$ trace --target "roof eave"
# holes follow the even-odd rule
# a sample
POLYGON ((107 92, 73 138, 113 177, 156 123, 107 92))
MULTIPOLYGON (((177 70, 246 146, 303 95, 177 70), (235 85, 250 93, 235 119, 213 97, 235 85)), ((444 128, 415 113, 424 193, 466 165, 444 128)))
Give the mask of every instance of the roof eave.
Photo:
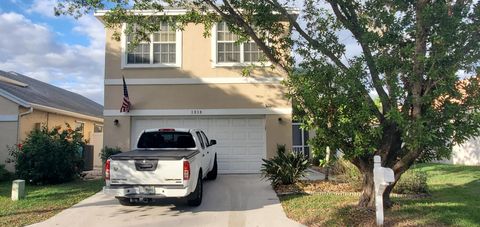
POLYGON ((3 89, 0 88, 0 96, 1 96, 17 104, 26 108, 30 108, 31 106, 32 105, 28 102, 8 92, 3 89))
MULTIPOLYGON (((189 11, 186 9, 164 9, 163 11, 149 10, 129 10, 129 12, 133 12, 135 15, 152 16, 168 16, 183 15, 187 13, 189 11)), ((102 17, 106 15, 110 10, 98 10, 94 12, 94 16, 103 23, 104 22, 102 17)), ((300 13, 300 9, 295 7, 287 7, 287 12, 292 15, 298 16, 300 13)))

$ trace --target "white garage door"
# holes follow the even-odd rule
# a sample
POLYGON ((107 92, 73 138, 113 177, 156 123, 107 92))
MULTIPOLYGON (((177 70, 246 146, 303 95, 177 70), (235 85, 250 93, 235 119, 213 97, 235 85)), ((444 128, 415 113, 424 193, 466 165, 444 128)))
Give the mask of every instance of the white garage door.
POLYGON ((159 128, 196 128, 204 130, 209 138, 217 140, 217 145, 213 146, 217 154, 218 167, 220 173, 257 173, 260 171, 262 160, 266 155, 266 145, 265 118, 261 116, 254 117, 250 116, 246 117, 216 116, 209 117, 203 116, 201 117, 172 117, 150 118, 133 118, 132 127, 132 148, 134 148, 139 135, 144 129, 159 128))

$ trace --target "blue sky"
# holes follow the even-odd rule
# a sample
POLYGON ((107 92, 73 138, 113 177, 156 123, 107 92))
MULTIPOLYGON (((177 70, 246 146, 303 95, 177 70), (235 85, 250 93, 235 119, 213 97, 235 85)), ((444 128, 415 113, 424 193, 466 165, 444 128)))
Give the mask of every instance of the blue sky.
POLYGON ((80 94, 97 102, 103 104, 104 49, 105 39, 103 25, 91 15, 87 15, 77 20, 67 16, 55 17, 53 13, 54 0, 0 0, 0 57, 0 70, 9 71, 15 71, 80 94))

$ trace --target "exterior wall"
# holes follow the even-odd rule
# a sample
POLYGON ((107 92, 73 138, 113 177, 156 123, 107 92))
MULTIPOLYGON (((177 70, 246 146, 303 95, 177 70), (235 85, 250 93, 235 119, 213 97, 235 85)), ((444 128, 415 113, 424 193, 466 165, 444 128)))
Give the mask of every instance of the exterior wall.
POLYGON ((127 116, 120 116, 116 117, 104 117, 104 146, 115 147, 119 147, 122 151, 126 151, 130 150, 130 143, 131 121, 131 117, 127 116), (117 127, 114 124, 114 120, 117 119, 119 123, 117 127))
POLYGON ((449 164, 467 165, 474 166, 480 166, 480 137, 476 137, 478 138, 473 138, 466 142, 460 145, 457 145, 453 147, 452 156, 449 160, 445 160, 437 161, 437 162, 449 164))
MULTIPOLYGON (((90 120, 52 113, 34 109, 32 113, 22 116, 19 120, 18 142, 25 140, 29 133, 35 128, 35 124, 39 123, 43 126, 47 126, 48 129, 51 129, 57 126, 62 126, 60 127, 65 128, 67 123, 73 128, 75 127, 76 121, 84 122, 84 140, 86 140, 88 144, 94 145, 94 166, 102 166, 97 163, 101 163, 99 156, 98 156, 100 151, 103 146, 103 140, 92 141, 94 134, 94 125, 95 123, 103 125, 103 122, 97 122, 90 120)), ((28 109, 21 107, 20 110, 22 113, 28 111, 28 109)))
MULTIPOLYGON (((107 28, 106 35, 106 44, 105 79, 121 79, 122 75, 129 79, 134 78, 184 78, 207 77, 236 77, 240 76, 244 67, 212 67, 212 58, 211 54, 212 48, 211 37, 203 38, 204 29, 202 25, 188 24, 182 34, 182 66, 179 68, 135 68, 121 69, 121 42, 117 41, 111 39, 114 30, 107 28)), ((277 70, 273 70, 269 67, 265 67, 253 71, 252 75, 264 77, 267 76, 282 76, 277 70)))
POLYGON ((0 96, 0 107, 1 105, 0 112, 0 164, 5 166, 8 171, 13 171, 13 164, 9 163, 6 163, 6 161, 9 157, 7 146, 14 146, 17 142, 17 133, 18 121, 11 118, 18 115, 19 108, 17 104, 10 101, 0 96))
MULTIPOLYGON (((122 43, 111 39, 113 30, 106 29, 105 80, 118 80, 124 76, 127 80, 128 90, 133 112, 137 110, 182 109, 243 109, 291 108, 291 104, 284 94, 285 88, 279 83, 210 83, 188 84, 148 84, 148 80, 143 84, 128 84, 128 80, 137 79, 174 79, 225 78, 230 79, 243 78, 242 73, 243 67, 214 67, 212 63, 212 42, 210 37, 203 37, 204 30, 203 26, 190 24, 185 29, 182 34, 182 52, 181 67, 165 68, 122 68, 121 58, 122 54, 122 43)), ((276 152, 276 144, 284 144, 291 148, 292 143, 291 114, 266 114, 267 157, 272 157, 276 152), (282 117, 282 121, 277 120, 282 117)), ((104 131, 104 146, 119 147, 124 151, 129 150, 130 146, 131 120, 130 114, 115 116, 105 114, 104 131), (120 122, 116 127, 113 122, 116 118, 120 122)), ((118 112, 122 104, 123 88, 121 84, 112 84, 105 82, 105 112, 112 110, 118 112)), ((276 79, 284 77, 279 71, 268 67, 257 67, 251 73, 251 77, 255 79, 276 79)))
POLYGON ((11 101, 0 96, 0 115, 18 115, 18 110, 19 112, 18 106, 19 105, 11 101))
MULTIPOLYGON (((74 129, 76 121, 84 122, 84 139, 90 142, 90 138, 93 133, 94 123, 103 124, 102 122, 95 122, 90 120, 52 113, 47 112, 33 109, 35 110, 31 113, 23 116, 20 119, 19 141, 23 141, 26 137, 35 127, 35 123, 41 123, 43 127, 45 125, 48 129, 52 129, 53 127, 60 126, 64 129, 66 127, 65 123, 68 123, 74 129)), ((21 111, 24 112, 29 110, 25 108, 21 108, 21 111)))
MULTIPOLYGON (((128 87, 130 100, 132 104, 133 109, 178 109, 203 108, 207 109, 226 108, 265 108, 266 106, 282 108, 291 108, 290 104, 285 98, 281 85, 265 84, 203 84, 199 85, 129 85, 128 87)), ((113 109, 117 110, 122 104, 123 90, 123 86, 105 86, 105 110, 113 109)))
POLYGON ((267 143, 267 158, 275 157, 277 150, 277 145, 285 145, 288 151, 292 146, 292 119, 291 115, 267 115, 266 118, 267 143))
POLYGON ((14 167, 13 163, 6 163, 6 162, 10 157, 8 151, 7 146, 14 146, 17 142, 17 133, 18 122, 14 121, 16 122, 0 122, 0 163, 1 165, 5 165, 6 169, 13 172, 14 171, 14 167))

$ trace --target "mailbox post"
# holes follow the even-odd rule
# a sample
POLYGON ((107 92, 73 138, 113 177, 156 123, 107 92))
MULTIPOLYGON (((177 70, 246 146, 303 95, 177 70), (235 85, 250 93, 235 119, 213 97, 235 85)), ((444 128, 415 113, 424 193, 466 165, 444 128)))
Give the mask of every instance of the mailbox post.
POLYGON ((374 158, 374 167, 373 172, 374 178, 375 194, 376 216, 376 222, 378 226, 382 226, 384 221, 383 197, 383 193, 388 185, 394 182, 394 174, 393 170, 389 168, 385 168, 381 166, 381 157, 377 155, 374 158))

